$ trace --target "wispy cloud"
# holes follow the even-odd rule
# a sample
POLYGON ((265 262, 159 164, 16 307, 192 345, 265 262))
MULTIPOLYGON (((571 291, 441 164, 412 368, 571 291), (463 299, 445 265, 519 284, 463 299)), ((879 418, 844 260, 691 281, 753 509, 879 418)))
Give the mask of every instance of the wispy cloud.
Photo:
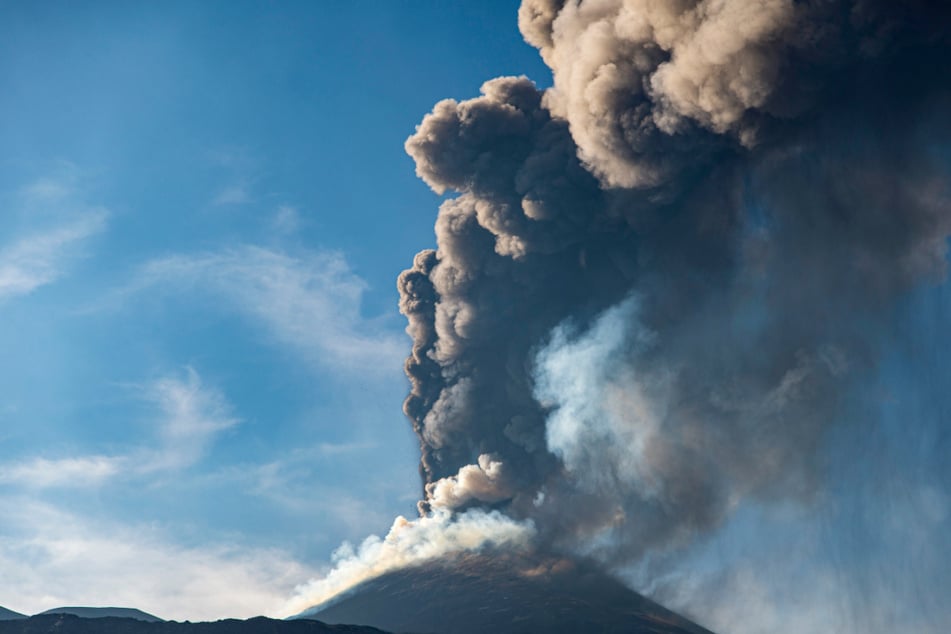
POLYGON ((225 397, 218 389, 205 385, 193 367, 185 368, 185 378, 165 376, 141 387, 145 398, 156 406, 160 414, 157 420, 161 448, 142 459, 139 470, 149 471, 184 468, 193 464, 201 457, 216 434, 237 424, 240 420, 233 416, 231 406, 225 397))
POLYGON ((61 201, 74 193, 75 169, 70 167, 65 173, 55 177, 42 177, 31 182, 20 190, 20 197, 26 202, 33 204, 61 201))
POLYGON ((123 457, 101 456, 84 456, 58 459, 35 458, 0 466, 0 484, 15 485, 30 489, 58 487, 73 488, 82 488, 99 485, 120 472, 126 461, 123 457))
POLYGON ((41 287, 52 283, 66 274, 68 265, 82 255, 81 246, 84 241, 105 229, 108 214, 103 210, 82 213, 67 222, 55 227, 20 238, 0 248, 0 301, 28 294, 41 287))
POLYGON ((17 197, 21 206, 34 212, 38 209, 52 209, 61 211, 65 208, 75 207, 78 199, 82 198, 82 183, 88 179, 88 175, 77 165, 71 162, 59 160, 47 165, 45 173, 37 176, 17 190, 17 197))
POLYGON ((213 619, 229 617, 244 618, 262 614, 273 615, 278 612, 298 581, 316 573, 280 549, 263 549, 216 539, 213 543, 184 546, 153 525, 127 525, 91 520, 50 505, 24 498, 0 498, 2 506, 17 512, 8 514, 0 527, 0 561, 4 605, 25 613, 34 613, 60 605, 130 605, 169 619, 213 619))
MULTIPOLYGON (((277 459, 266 463, 228 468, 226 475, 238 481, 244 481, 248 493, 261 497, 289 512, 301 515, 319 515, 323 523, 345 528, 349 532, 363 532, 370 526, 383 526, 392 517, 375 505, 374 501, 354 492, 354 483, 350 481, 350 487, 342 487, 322 482, 318 474, 326 465, 327 461, 340 459, 343 455, 358 454, 372 449, 373 445, 361 443, 331 444, 322 443, 313 447, 293 449, 284 453, 277 459)), ((386 484, 381 483, 379 489, 386 489, 386 484)))
POLYGON ((300 228, 301 222, 301 218, 299 210, 295 207, 291 205, 284 204, 279 206, 274 213, 272 224, 273 228, 280 233, 287 234, 293 234, 300 228))
POLYGON ((155 412, 153 419, 155 440, 145 446, 132 447, 127 452, 115 455, 72 456, 61 458, 33 457, 0 465, 0 484, 28 489, 71 488, 95 488, 105 484, 116 476, 139 477, 188 468, 201 460, 217 434, 239 423, 239 419, 233 415, 231 405, 218 389, 205 385, 195 368, 185 367, 184 377, 169 374, 147 383, 133 386, 143 399, 153 405, 155 412))
POLYGON ((197 255, 175 255, 147 262, 129 286, 119 292, 118 300, 128 295, 156 289, 175 292, 200 290, 206 296, 210 293, 264 327, 273 339, 307 358, 310 362, 337 370, 357 370, 363 373, 387 372, 401 367, 406 348, 402 337, 376 319, 364 317, 360 311, 366 283, 351 271, 343 255, 333 252, 309 252, 299 257, 255 246, 244 247, 197 255))
POLYGON ((281 511, 307 522, 319 522, 318 526, 347 534, 365 534, 369 527, 384 526, 393 516, 377 507, 374 500, 363 497, 346 486, 327 485, 309 468, 295 463, 296 458, 287 460, 280 460, 260 465, 248 465, 239 472, 235 469, 229 469, 227 476, 233 478, 236 483, 244 482, 249 494, 260 497, 281 511))
POLYGON ((247 149, 239 147, 222 147, 207 152, 205 158, 207 162, 219 171, 224 178, 225 183, 214 195, 211 200, 212 206, 229 206, 250 204, 256 200, 252 192, 256 174, 258 170, 257 162, 247 149))
POLYGON ((244 182, 237 182, 229 185, 218 192, 212 200, 213 205, 217 206, 238 205, 247 204, 253 201, 248 184, 244 182))

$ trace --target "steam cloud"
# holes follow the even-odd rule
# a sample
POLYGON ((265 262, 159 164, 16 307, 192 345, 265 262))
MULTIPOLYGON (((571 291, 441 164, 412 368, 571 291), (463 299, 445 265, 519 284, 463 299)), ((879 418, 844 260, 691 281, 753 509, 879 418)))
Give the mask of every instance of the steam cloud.
POLYGON ((404 407, 421 442, 424 495, 419 523, 496 508, 513 522, 531 522, 535 548, 586 555, 617 568, 685 548, 724 525, 743 501, 809 503, 823 496, 830 438, 842 430, 861 435, 875 423, 850 417, 851 402, 875 373, 896 304, 922 283, 943 280, 950 224, 951 5, 941 2, 873 0, 524 0, 518 26, 553 72, 554 86, 544 92, 523 76, 486 81, 477 99, 439 102, 405 144, 420 177, 438 193, 450 192, 436 220, 437 249, 422 251, 398 282, 413 348, 405 368, 413 386, 404 407))
POLYGON ((285 615, 294 615, 314 606, 322 604, 360 583, 397 569, 461 552, 478 550, 484 548, 505 548, 512 552, 519 552, 528 549, 534 533, 531 522, 516 522, 498 512, 487 512, 473 510, 454 516, 445 510, 411 521, 398 516, 385 538, 370 536, 357 547, 344 543, 333 555, 334 567, 327 575, 299 587, 295 596, 288 601, 284 610, 285 615))

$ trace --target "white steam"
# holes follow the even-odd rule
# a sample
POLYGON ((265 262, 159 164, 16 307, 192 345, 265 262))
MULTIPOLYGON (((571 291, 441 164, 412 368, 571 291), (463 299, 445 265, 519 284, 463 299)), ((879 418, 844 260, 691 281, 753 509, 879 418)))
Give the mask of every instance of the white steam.
POLYGON ((310 581, 298 587, 295 596, 290 599, 282 611, 282 616, 290 616, 304 611, 315 612, 322 604, 361 583, 391 571, 414 566, 459 552, 474 551, 489 547, 505 547, 512 550, 527 547, 536 531, 530 521, 518 522, 496 511, 470 510, 458 515, 445 510, 437 510, 431 514, 414 520, 397 517, 386 537, 370 536, 356 547, 346 542, 333 553, 333 568, 324 576, 310 581))
POLYGON ((506 481, 504 465, 501 461, 488 454, 479 455, 478 465, 468 465, 461 468, 457 475, 447 477, 426 485, 427 499, 431 509, 457 509, 475 501, 492 504, 509 498, 516 492, 506 481))
POLYGON ((642 489, 641 493, 649 497, 657 475, 651 464, 648 449, 662 434, 663 408, 664 375, 636 377, 626 363, 626 350, 648 347, 651 334, 639 329, 632 343, 631 330, 636 328, 637 300, 629 299, 605 312, 588 332, 573 339, 570 326, 563 325, 556 329, 549 344, 538 356, 536 392, 539 401, 554 410, 547 422, 547 448, 561 459, 566 469, 582 488, 595 491, 620 479, 642 489))

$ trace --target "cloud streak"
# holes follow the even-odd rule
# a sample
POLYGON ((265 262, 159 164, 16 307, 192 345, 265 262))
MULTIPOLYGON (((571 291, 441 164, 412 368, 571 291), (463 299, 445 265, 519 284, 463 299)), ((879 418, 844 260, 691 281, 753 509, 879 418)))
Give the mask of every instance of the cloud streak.
POLYGON ((141 387, 143 398, 157 408, 159 415, 155 421, 158 433, 160 449, 140 459, 136 469, 141 472, 182 469, 196 463, 207 450, 210 443, 217 434, 238 424, 240 420, 232 414, 232 407, 220 390, 204 385, 195 368, 185 367, 185 379, 167 375, 141 387))
POLYGON ((34 500, 0 497, 5 508, 18 509, 0 526, 0 567, 3 571, 4 604, 30 614, 61 605, 131 605, 168 619, 191 619, 246 618, 262 614, 273 615, 281 609, 296 581, 315 572, 279 550, 257 548, 224 540, 183 547, 153 525, 125 525, 92 520, 34 500))
POLYGON ((15 297, 27 295, 42 287, 53 283, 67 274, 69 265, 82 256, 82 244, 105 229, 108 214, 103 210, 78 214, 75 218, 56 227, 28 235, 0 248, 0 301, 8 300, 15 297))
POLYGON ((0 466, 0 483, 32 489, 57 488, 77 488, 96 487, 122 472, 126 466, 126 461, 123 457, 105 456, 80 456, 57 459, 34 458, 0 466))
POLYGON ((0 465, 0 484, 29 489, 53 489, 98 488, 121 476, 125 478, 145 478, 162 472, 179 471, 193 466, 203 458, 216 436, 241 422, 233 415, 231 405, 220 391, 204 384, 194 367, 185 367, 184 378, 170 374, 144 384, 133 386, 138 396, 155 410, 149 422, 155 440, 147 446, 133 447, 123 454, 79 456, 60 458, 35 457, 0 465))
POLYGON ((366 290, 366 283, 353 273, 341 254, 330 252, 311 252, 295 257, 282 252, 254 246, 194 255, 174 255, 150 261, 142 267, 133 282, 119 293, 120 297, 152 290, 161 290, 166 293, 197 292, 220 299, 263 328, 274 341, 289 348, 316 366, 327 369, 374 374, 398 367, 403 354, 401 337, 395 334, 378 319, 365 317, 361 312, 362 297, 366 290))

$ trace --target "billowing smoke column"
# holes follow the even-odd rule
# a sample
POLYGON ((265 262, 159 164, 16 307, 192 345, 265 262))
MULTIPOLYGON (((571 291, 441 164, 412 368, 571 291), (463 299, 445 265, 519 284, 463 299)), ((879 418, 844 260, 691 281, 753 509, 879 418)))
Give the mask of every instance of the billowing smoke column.
POLYGON ((436 220, 437 250, 422 251, 398 282, 414 350, 405 367, 413 385, 404 407, 421 442, 425 517, 471 517, 491 509, 530 529, 535 548, 584 555, 617 567, 686 546, 723 524, 743 500, 809 502, 823 491, 828 438, 841 428, 862 426, 846 413, 850 400, 876 369, 893 306, 919 284, 943 280, 951 221, 951 40, 951 5, 942 2, 871 0, 524 0, 518 25, 552 70, 555 85, 544 92, 523 76, 490 80, 475 100, 439 102, 405 144, 423 181, 447 197, 436 220))
POLYGON ((948 200, 948 10, 943 3, 621 0, 593 2, 526 1, 519 10, 520 28, 553 70, 554 87, 542 93, 525 77, 487 81, 478 99, 440 102, 406 143, 420 176, 437 192, 459 192, 442 204, 436 226, 438 249, 421 253, 400 279, 401 302, 415 346, 406 367, 413 386, 405 407, 421 441, 426 496, 421 509, 495 506, 516 518, 533 518, 543 537, 559 548, 595 550, 612 562, 680 542, 718 525, 742 496, 811 496, 818 485, 820 448, 849 387, 876 362, 875 337, 892 301, 922 278, 941 278, 951 218, 948 200))

